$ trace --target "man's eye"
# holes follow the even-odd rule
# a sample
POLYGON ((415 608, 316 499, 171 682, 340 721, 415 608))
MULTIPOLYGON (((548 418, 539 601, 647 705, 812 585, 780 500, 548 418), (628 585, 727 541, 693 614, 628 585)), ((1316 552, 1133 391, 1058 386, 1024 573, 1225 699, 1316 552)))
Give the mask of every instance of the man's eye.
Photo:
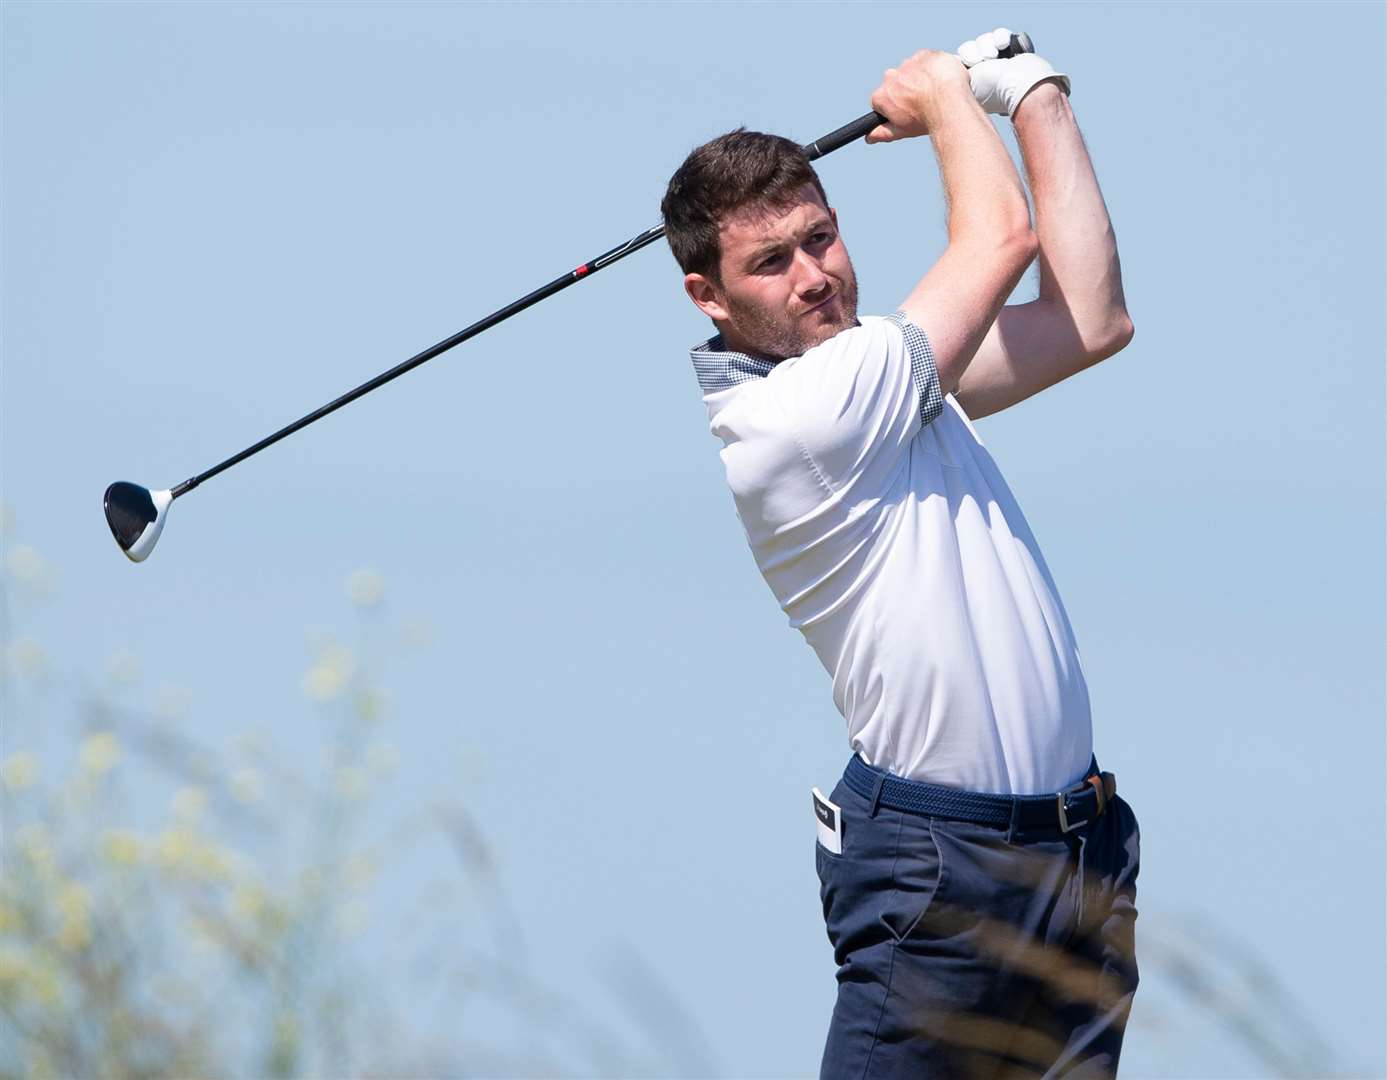
POLYGON ((810 239, 810 243, 819 244, 826 243, 832 239, 832 234, 828 232, 819 232, 812 235, 810 239))
POLYGON ((768 257, 759 264, 759 269, 766 269, 778 264, 781 258, 781 256, 777 254, 768 257))

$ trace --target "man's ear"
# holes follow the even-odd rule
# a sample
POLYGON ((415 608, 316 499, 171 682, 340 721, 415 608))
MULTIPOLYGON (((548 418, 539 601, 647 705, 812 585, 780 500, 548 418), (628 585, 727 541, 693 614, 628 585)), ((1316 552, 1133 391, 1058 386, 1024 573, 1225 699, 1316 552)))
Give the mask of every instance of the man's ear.
POLYGON ((688 273, 683 280, 687 294, 697 307, 716 322, 726 321, 730 315, 719 298, 720 291, 714 283, 704 275, 697 273, 688 273))

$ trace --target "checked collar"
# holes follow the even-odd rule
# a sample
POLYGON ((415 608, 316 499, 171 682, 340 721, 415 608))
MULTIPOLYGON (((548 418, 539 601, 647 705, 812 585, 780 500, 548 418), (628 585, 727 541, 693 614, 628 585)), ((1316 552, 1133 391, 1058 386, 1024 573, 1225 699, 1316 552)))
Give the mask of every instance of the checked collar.
POLYGON ((742 383, 766 377, 773 369, 776 362, 751 356, 742 352, 726 349, 721 335, 717 334, 689 350, 701 389, 705 395, 716 393, 742 383))

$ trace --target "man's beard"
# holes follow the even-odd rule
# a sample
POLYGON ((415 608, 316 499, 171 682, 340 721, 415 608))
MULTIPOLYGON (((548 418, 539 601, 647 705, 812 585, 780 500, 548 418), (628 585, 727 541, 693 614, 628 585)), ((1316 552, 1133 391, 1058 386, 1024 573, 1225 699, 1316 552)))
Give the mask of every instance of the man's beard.
POLYGON ((848 277, 839 283, 834 297, 839 315, 830 321, 823 321, 815 311, 809 319, 797 318, 727 297, 725 301, 735 329, 735 336, 741 347, 752 354, 775 360, 801 355, 811 348, 856 325, 858 291, 855 273, 849 262, 848 277))

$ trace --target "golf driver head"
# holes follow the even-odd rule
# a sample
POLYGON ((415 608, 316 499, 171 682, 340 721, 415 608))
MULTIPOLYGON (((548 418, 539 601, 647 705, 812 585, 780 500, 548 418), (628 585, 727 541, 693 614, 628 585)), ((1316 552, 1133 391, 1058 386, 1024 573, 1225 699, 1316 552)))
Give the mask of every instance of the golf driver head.
POLYGON ((122 550, 131 561, 142 562, 152 551, 163 528, 172 499, 171 490, 151 491, 136 484, 125 482, 116 482, 108 487, 104 496, 105 515, 112 533, 122 550))

